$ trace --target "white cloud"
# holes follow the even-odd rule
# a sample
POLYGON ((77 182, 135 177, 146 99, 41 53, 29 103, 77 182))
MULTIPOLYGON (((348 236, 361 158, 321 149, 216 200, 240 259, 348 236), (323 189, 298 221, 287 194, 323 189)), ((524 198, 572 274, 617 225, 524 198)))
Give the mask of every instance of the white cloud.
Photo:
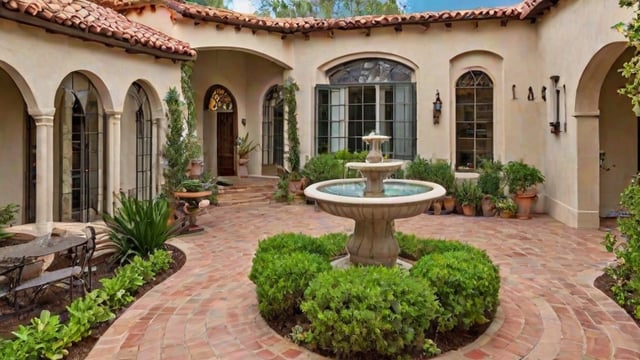
POLYGON ((255 8, 252 3, 251 0, 233 0, 230 6, 231 9, 234 10, 238 12, 250 14, 254 13, 256 9, 255 8))

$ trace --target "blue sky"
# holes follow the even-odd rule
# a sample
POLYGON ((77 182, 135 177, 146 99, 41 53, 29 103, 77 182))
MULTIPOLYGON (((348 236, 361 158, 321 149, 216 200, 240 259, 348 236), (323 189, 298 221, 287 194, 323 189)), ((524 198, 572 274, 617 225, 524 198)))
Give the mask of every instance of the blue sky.
MULTIPOLYGON (((415 12, 434 11, 449 10, 472 9, 483 7, 492 7, 510 5, 516 4, 521 2, 521 0, 406 0, 407 6, 407 12, 415 12)), ((235 10, 246 13, 253 13, 255 10, 251 0, 234 0, 230 7, 235 10)))
POLYGON ((521 0, 407 0, 407 12, 439 11, 444 10, 449 10, 472 9, 483 7, 495 7, 500 6, 513 5, 521 2, 521 0))

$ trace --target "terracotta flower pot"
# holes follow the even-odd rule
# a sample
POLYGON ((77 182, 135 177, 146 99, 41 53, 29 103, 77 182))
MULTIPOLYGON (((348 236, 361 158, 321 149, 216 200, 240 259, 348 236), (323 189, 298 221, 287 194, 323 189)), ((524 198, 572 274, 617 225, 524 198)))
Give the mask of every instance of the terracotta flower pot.
POLYGON ((505 218, 511 218, 513 217, 513 213, 511 211, 507 210, 503 210, 499 212, 500 217, 505 218))
POLYGON ((474 205, 470 204, 465 204, 463 205, 462 206, 462 211, 465 216, 475 216, 476 212, 476 209, 474 205))
POLYGON ((529 191, 530 192, 520 192, 515 194, 515 201, 518 206, 517 214, 516 215, 518 219, 529 219, 531 218, 530 214, 531 208, 534 202, 537 197, 537 193, 529 191))
POLYGON ((449 195, 448 195, 444 197, 443 201, 443 205, 446 212, 450 213, 454 211, 455 207, 455 199, 453 196, 449 195))
POLYGON ((481 203, 482 208, 482 212, 483 216, 487 217, 491 217, 496 215, 496 211, 495 204, 493 200, 490 196, 484 196, 481 203))
POLYGON ((443 205, 441 200, 437 200, 433 202, 433 211, 434 215, 440 215, 442 210, 443 205))

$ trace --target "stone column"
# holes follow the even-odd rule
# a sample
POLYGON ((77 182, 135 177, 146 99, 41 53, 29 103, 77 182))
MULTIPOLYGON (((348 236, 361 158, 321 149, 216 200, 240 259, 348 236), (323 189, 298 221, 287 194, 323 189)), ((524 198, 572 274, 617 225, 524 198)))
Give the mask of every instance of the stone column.
MULTIPOLYGON (((163 171, 164 167, 163 149, 165 142, 165 127, 166 122, 164 117, 158 116, 153 118, 153 131, 156 136, 156 153, 154 171, 155 169, 155 188, 156 194, 162 192, 162 187, 164 183, 163 171)), ((158 113, 162 113, 161 111, 158 113)))
POLYGON ((54 161, 53 157, 54 149, 54 143, 53 128, 55 109, 50 109, 31 113, 36 125, 36 230, 39 232, 49 232, 52 228, 53 217, 54 169, 54 161))
POLYGON ((112 214, 114 209, 114 203, 115 199, 114 195, 119 193, 120 189, 120 162, 121 122, 121 112, 112 111, 107 113, 108 118, 107 141, 108 146, 107 153, 108 154, 107 163, 108 175, 107 173, 106 202, 105 211, 112 214))
POLYGON ((593 113, 577 113, 573 115, 577 120, 577 193, 577 214, 575 226, 579 228, 597 228, 599 224, 600 171, 599 166, 599 112, 593 113))

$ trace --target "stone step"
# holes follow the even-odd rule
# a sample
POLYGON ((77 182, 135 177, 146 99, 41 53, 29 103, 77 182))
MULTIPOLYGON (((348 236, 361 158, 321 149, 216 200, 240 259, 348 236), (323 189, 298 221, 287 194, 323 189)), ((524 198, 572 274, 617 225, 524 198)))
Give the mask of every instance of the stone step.
POLYGON ((276 190, 278 178, 232 178, 233 185, 229 186, 218 186, 218 206, 229 206, 252 203, 261 204, 269 203, 273 194, 276 190))

